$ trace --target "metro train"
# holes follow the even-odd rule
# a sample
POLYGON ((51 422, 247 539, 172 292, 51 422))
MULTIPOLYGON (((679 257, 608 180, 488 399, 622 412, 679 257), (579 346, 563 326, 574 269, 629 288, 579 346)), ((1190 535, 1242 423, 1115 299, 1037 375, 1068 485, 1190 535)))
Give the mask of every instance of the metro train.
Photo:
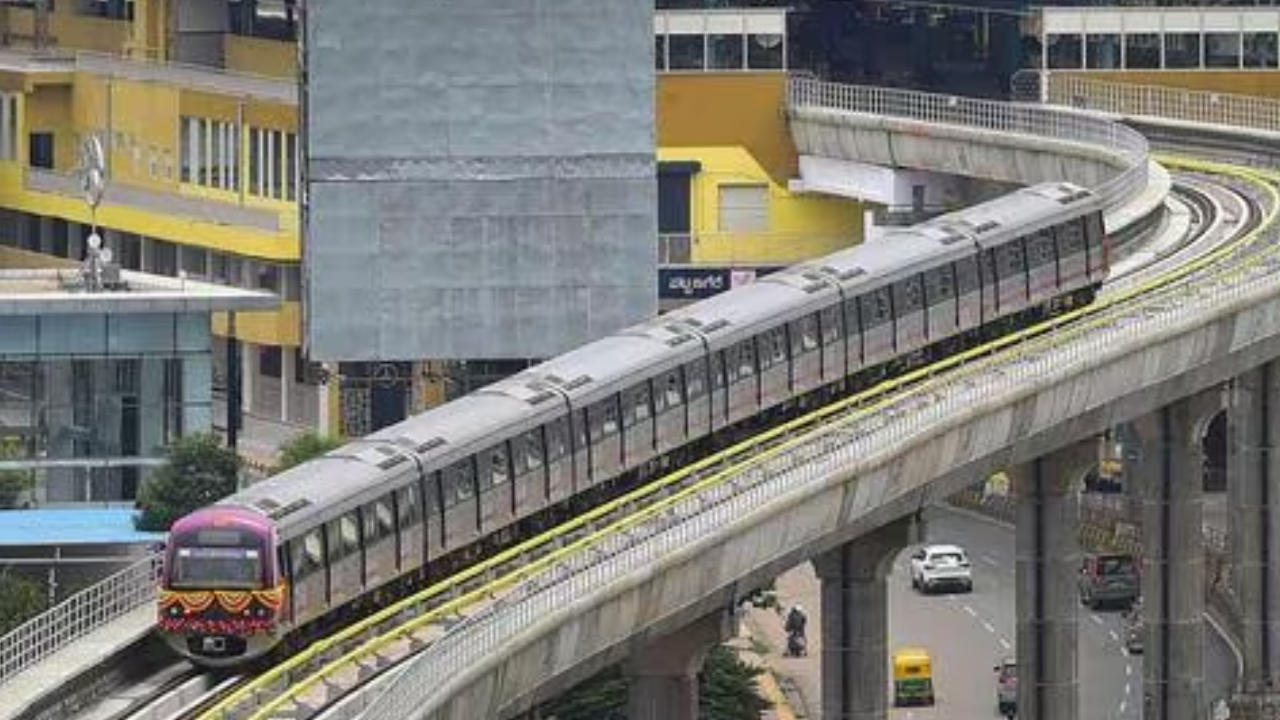
POLYGON ((774 274, 595 341, 277 475, 181 519, 171 527, 162 579, 157 624, 172 647, 200 666, 233 666, 255 658, 448 572, 527 531, 568 515, 583 496, 607 494, 684 463, 768 423, 865 387, 880 378, 1023 326, 1035 319, 1091 301, 1109 270, 1109 249, 1098 198, 1085 188, 1058 183, 1033 186, 774 274))

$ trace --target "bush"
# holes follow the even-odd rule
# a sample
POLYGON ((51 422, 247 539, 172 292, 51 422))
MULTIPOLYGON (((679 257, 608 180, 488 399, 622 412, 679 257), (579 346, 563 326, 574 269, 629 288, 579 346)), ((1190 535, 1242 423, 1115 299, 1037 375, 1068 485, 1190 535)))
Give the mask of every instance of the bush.
MULTIPOLYGON (((763 712, 771 707, 771 703, 759 695, 756 678, 765 671, 742 662, 733 650, 718 645, 709 653, 699 674, 700 720, 758 720, 763 712)), ((580 684, 544 708, 543 716, 564 720, 626 720, 627 702, 629 684, 619 667, 615 666, 580 684)))
POLYGON ((6 577, 0 573, 0 637, 37 615, 46 608, 46 592, 40 584, 24 578, 10 575, 6 577))
POLYGON ((343 442, 342 438, 318 434, 311 430, 299 436, 294 438, 282 446, 280 459, 276 465, 273 472, 278 473, 320 456, 331 450, 341 446, 343 442))
MULTIPOLYGON (((19 507, 24 494, 35 487, 35 472, 30 470, 0 470, 0 509, 10 509, 19 507)), ((16 438, 5 438, 0 440, 0 460, 12 460, 24 457, 21 441, 16 438)))
POLYGON ((234 451, 221 446, 216 436, 209 434, 198 434, 185 437, 172 444, 166 451, 167 463, 156 470, 139 491, 138 504, 141 511, 135 522, 137 529, 145 531, 165 531, 177 519, 235 492, 237 488, 241 461, 234 451))

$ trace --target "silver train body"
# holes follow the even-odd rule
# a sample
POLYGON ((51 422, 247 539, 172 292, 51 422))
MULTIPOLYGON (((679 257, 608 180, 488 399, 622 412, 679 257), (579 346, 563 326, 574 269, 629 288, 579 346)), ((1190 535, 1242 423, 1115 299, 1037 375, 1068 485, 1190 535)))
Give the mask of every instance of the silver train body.
MULTIPOLYGON (((247 488, 218 504, 256 510, 275 526, 277 560, 289 594, 270 637, 279 637, 353 605, 396 582, 420 581, 427 567, 498 534, 515 534, 514 524, 593 488, 690 460, 679 453, 727 430, 786 408, 792 412, 850 391, 906 358, 954 351, 966 338, 1006 331, 1045 310, 1089 301, 1107 273, 1108 251, 1098 199, 1084 188, 1048 183, 1003 197, 781 272, 608 336, 247 488)), ((190 651, 200 645, 175 636, 172 645, 197 663, 229 665, 265 651, 267 642, 249 643, 245 656, 209 658, 190 651)))

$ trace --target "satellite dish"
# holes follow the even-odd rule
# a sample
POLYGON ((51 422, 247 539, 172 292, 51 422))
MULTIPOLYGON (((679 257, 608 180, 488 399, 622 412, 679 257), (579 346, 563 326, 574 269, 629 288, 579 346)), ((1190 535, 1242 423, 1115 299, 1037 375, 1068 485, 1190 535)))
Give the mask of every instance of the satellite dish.
POLYGON ((762 48, 770 49, 774 49, 778 47, 782 44, 783 39, 780 34, 753 34, 751 37, 752 41, 762 48))
POLYGON ((88 246, 94 250, 98 250, 102 244, 101 236, 95 232, 90 234, 87 239, 88 246))
POLYGON ((95 133, 85 137, 80 146, 79 154, 82 195, 91 208, 96 209, 101 201, 105 187, 105 178, 106 168, 105 155, 101 141, 95 133))
POLYGON ((103 263, 111 263, 114 256, 112 250, 109 248, 103 248, 101 252, 101 259, 103 263))

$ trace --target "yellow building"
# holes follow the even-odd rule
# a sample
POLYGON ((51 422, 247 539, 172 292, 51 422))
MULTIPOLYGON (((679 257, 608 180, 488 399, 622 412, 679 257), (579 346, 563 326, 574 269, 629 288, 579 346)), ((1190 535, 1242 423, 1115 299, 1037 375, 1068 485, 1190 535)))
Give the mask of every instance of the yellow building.
MULTIPOLYGON (((303 357, 298 195, 300 188, 294 1, 290 0, 210 0, 200 3, 153 0, 60 0, 44 17, 31 7, 0 6, 0 144, 0 243, 65 258, 81 258, 90 225, 96 222, 116 259, 125 267, 159 274, 197 277, 279 293, 285 302, 279 312, 239 314, 233 333, 243 344, 244 409, 268 437, 282 437, 309 426, 337 432, 365 429, 342 420, 366 412, 367 392, 387 367, 370 367, 344 374, 341 383, 325 383, 339 368, 321 369, 303 357), (79 190, 80 148, 94 136, 105 150, 108 191, 94 214, 79 190), (179 23, 176 7, 195 14, 179 23), (32 61, 36 47, 48 49, 39 62, 32 61), (215 67, 192 69, 191 61, 215 67)), ((793 195, 787 184, 798 175, 797 159, 782 112, 785 89, 785 25, 783 11, 661 13, 655 25, 659 69, 657 106, 663 262, 675 265, 739 271, 733 278, 750 277, 753 269, 783 266, 848 245, 862 236, 862 210, 852 201, 793 195)), ((412 384, 415 408, 451 393, 437 364, 391 363, 389 373, 412 384)), ((231 331, 226 316, 217 316, 213 330, 225 338, 231 331)))

